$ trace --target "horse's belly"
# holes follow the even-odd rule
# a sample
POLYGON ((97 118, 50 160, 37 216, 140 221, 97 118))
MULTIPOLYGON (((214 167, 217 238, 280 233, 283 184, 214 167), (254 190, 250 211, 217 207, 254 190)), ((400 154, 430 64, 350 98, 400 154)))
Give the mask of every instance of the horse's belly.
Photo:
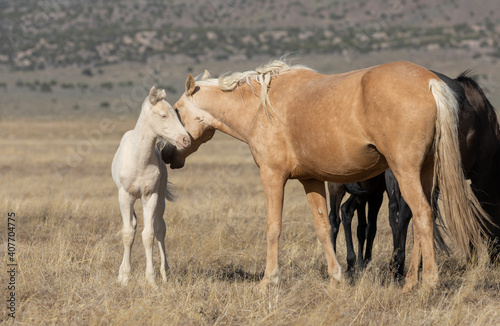
POLYGON ((330 143, 326 142, 321 146, 316 145, 308 146, 302 145, 297 153, 297 160, 299 164, 297 171, 302 171, 294 177, 298 178, 310 177, 326 181, 345 183, 360 181, 373 177, 384 171, 387 167, 387 163, 385 159, 377 150, 373 145, 354 141, 347 141, 339 142, 331 141, 330 143))

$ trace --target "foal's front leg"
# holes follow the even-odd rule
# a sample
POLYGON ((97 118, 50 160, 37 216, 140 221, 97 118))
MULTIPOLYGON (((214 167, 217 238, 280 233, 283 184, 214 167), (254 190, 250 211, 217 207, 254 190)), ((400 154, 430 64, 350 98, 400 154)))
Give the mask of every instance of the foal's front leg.
MULTIPOLYGON (((158 204, 156 208, 154 219, 154 233, 159 246, 160 258, 160 271, 162 278, 165 283, 166 279, 166 273, 169 268, 166 256, 165 243, 166 225, 163 216, 165 208, 165 198, 158 198, 158 204)), ((159 196, 161 197, 161 193, 159 196)))
POLYGON ((156 287, 155 276, 153 265, 153 256, 154 226, 154 215, 156 208, 158 200, 158 193, 154 193, 148 197, 143 197, 142 199, 144 220, 144 228, 142 234, 143 246, 144 244, 146 259, 146 269, 145 273, 146 279, 151 286, 156 287))
POLYGON ((278 255, 279 249, 279 240, 281 231, 284 188, 286 182, 286 178, 264 166, 260 170, 261 180, 266 197, 267 211, 267 250, 266 267, 264 276, 259 285, 262 291, 266 288, 269 283, 277 283, 279 280, 278 255))

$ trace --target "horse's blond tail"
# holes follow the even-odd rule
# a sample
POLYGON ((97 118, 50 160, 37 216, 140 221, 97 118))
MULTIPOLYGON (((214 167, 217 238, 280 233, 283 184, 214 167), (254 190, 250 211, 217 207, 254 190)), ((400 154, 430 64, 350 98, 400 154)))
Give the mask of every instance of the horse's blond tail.
POLYGON ((491 223, 491 219, 483 209, 466 180, 462 167, 458 137, 458 123, 459 105, 454 92, 442 81, 433 78, 429 83, 429 87, 435 99, 437 107, 436 127, 434 147, 435 151, 434 174, 437 180, 443 203, 443 211, 447 227, 461 250, 469 256, 471 251, 471 244, 479 252, 485 251, 485 245, 481 237, 484 233, 485 219, 491 223))

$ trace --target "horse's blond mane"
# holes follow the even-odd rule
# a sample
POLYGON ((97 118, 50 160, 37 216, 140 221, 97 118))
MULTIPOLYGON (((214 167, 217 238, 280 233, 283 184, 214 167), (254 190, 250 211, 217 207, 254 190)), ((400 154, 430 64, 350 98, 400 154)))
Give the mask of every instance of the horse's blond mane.
POLYGON ((221 90, 226 91, 231 91, 246 83, 255 91, 252 84, 252 79, 261 85, 260 97, 263 106, 267 115, 270 116, 269 107, 276 113, 269 99, 268 91, 272 77, 280 75, 297 70, 314 70, 304 65, 296 65, 292 66, 283 60, 275 60, 259 67, 254 70, 250 70, 245 72, 237 72, 230 74, 223 74, 218 80, 218 84, 221 90))

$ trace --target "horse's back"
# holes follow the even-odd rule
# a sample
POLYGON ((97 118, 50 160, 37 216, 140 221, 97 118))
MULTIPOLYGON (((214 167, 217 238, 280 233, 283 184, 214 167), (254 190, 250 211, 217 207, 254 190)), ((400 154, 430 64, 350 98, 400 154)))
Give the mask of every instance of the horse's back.
POLYGON ((298 160, 309 171, 322 171, 316 176, 331 181, 344 183, 366 179, 381 173, 387 168, 386 155, 391 155, 398 150, 404 153, 407 149, 418 145, 422 153, 430 148, 434 135, 436 112, 436 103, 429 89, 429 80, 438 78, 426 69, 408 62, 396 62, 356 71, 346 74, 326 76, 309 72, 299 73, 309 78, 296 78, 304 87, 293 86, 293 95, 286 102, 286 120, 291 146, 295 152, 298 160))

